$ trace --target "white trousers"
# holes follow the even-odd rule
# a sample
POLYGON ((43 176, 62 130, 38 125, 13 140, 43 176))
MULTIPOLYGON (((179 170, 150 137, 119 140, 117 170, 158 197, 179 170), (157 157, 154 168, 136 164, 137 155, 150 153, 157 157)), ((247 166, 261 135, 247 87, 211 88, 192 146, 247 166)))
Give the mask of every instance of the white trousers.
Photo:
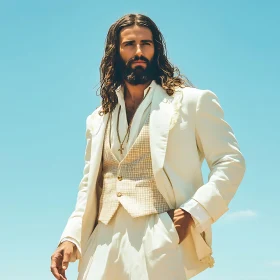
POLYGON ((121 205, 118 210, 108 225, 99 222, 89 239, 81 263, 80 272, 78 276, 78 280, 174 280, 187 280, 182 260, 182 253, 178 244, 179 238, 173 222, 167 212, 140 217, 133 219, 121 205))

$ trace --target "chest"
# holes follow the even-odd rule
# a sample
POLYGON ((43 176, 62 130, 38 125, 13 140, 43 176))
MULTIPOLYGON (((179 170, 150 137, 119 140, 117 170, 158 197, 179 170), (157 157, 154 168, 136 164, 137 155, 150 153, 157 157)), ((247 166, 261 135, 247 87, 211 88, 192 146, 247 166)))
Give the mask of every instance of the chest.
POLYGON ((128 125, 130 125, 134 115, 135 115, 136 112, 141 102, 136 103, 131 100, 125 100, 125 107, 127 122, 128 125))

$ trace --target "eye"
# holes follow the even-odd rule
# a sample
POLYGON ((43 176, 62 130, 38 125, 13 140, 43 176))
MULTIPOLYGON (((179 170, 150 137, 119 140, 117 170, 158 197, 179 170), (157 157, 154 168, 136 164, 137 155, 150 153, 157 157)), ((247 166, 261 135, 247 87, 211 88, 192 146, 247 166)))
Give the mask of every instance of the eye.
POLYGON ((129 42, 125 43, 125 46, 129 46, 133 45, 133 42, 129 42))

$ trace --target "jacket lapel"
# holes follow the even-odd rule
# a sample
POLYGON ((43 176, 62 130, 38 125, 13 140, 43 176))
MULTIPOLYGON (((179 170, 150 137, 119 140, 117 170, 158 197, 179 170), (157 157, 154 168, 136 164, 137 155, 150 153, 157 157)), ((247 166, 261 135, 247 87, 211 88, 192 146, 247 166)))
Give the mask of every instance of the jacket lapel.
POLYGON ((89 174, 88 190, 89 194, 94 190, 95 190, 96 182, 101 162, 102 155, 103 149, 103 144, 106 126, 108 120, 109 114, 105 114, 107 115, 101 116, 97 115, 93 122, 92 138, 91 151, 91 158, 89 174))
POLYGON ((156 86, 151 106, 150 127, 150 143, 152 162, 153 171, 158 188, 161 193, 171 208, 175 208, 175 204, 176 204, 172 186, 168 177, 163 169, 165 158, 168 140, 169 132, 175 124, 178 118, 179 114, 179 110, 181 105, 182 93, 180 89, 175 92, 173 96, 169 96, 161 86, 157 85, 156 86))
MULTIPOLYGON (((159 190, 166 200, 170 207, 174 207, 175 201, 172 187, 168 178, 163 168, 166 152, 169 132, 175 124, 178 118, 181 104, 182 94, 181 90, 179 89, 170 97, 163 88, 156 83, 151 106, 150 126, 149 130, 150 136, 150 143, 152 163, 153 171, 159 190)), ((91 161, 89 173, 88 192, 89 190, 89 196, 95 188, 97 178, 100 166, 103 148, 103 144, 106 126, 109 114, 102 116, 97 115, 94 119, 92 134, 91 161)))
POLYGON ((180 89, 175 92, 173 96, 169 96, 161 86, 157 85, 156 86, 151 106, 150 129, 150 141, 153 164, 154 173, 157 173, 159 169, 162 169, 164 163, 167 145, 169 132, 173 127, 177 121, 179 114, 179 110, 181 105, 182 93, 180 89))

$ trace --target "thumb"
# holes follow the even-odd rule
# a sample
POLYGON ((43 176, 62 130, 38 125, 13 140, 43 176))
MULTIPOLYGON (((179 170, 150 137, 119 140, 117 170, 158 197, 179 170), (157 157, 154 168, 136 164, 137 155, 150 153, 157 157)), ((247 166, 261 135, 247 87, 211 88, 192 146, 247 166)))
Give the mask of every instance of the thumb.
POLYGON ((63 256, 62 267, 65 271, 68 267, 68 266, 72 253, 72 251, 66 250, 65 249, 63 256))

